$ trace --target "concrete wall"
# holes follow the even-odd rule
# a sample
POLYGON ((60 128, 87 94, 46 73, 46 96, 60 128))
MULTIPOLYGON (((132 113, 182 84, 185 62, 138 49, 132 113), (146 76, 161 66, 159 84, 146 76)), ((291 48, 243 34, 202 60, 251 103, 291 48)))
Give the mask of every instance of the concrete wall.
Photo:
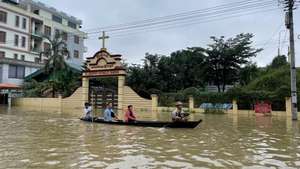
POLYGON ((78 88, 73 94, 73 95, 67 98, 62 99, 61 97, 57 98, 13 98, 12 103, 13 106, 19 107, 32 110, 44 112, 47 111, 63 113, 71 113, 80 116, 82 115, 83 107, 82 90, 83 92, 82 88, 78 88))
POLYGON ((123 110, 126 110, 128 105, 133 105, 134 109, 137 111, 143 111, 152 112, 152 101, 148 99, 145 99, 136 94, 136 92, 132 90, 129 86, 124 86, 123 106, 123 110))
MULTIPOLYGON (((71 113, 76 115, 81 116, 83 111, 84 103, 87 98, 84 97, 86 92, 84 87, 80 87, 74 92, 72 96, 63 99, 61 98, 15 98, 11 101, 13 106, 21 107, 25 109, 29 109, 37 111, 45 111, 49 112, 50 111, 67 113, 71 113)), ((156 95, 152 95, 152 100, 145 99, 138 96, 129 86, 124 86, 123 105, 121 112, 121 114, 126 110, 128 105, 133 105, 136 112, 143 112, 147 113, 151 117, 155 117, 158 113, 167 112, 172 112, 176 107, 159 107, 157 102, 158 100, 156 95)), ((243 114, 253 115, 256 113, 252 110, 238 110, 237 101, 233 100, 232 105, 233 103, 233 109, 227 111, 224 113, 231 113, 236 115, 243 114)), ((291 103, 291 98, 286 98, 286 105, 287 111, 272 111, 272 116, 284 116, 291 117, 290 107, 291 103)), ((185 111, 190 112, 199 113, 203 113, 205 109, 194 108, 193 99, 189 98, 189 107, 184 108, 185 111)), ((300 119, 300 112, 298 112, 299 117, 300 119)))

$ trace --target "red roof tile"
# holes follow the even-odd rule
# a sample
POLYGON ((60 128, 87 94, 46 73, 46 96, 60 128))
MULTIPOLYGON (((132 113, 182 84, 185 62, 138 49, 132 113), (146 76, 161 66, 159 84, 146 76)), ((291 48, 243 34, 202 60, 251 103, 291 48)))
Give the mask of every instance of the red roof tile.
POLYGON ((20 86, 14 85, 16 84, 6 83, 0 83, 0 89, 20 89, 20 86))

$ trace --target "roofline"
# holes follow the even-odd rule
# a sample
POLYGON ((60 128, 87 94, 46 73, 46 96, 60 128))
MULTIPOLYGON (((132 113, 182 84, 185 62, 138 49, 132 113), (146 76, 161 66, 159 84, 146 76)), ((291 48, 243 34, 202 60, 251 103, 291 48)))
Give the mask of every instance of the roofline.
POLYGON ((41 2, 39 2, 32 0, 20 0, 21 5, 22 4, 26 4, 24 5, 28 4, 36 6, 52 14, 61 16, 62 17, 66 19, 76 23, 77 24, 81 25, 82 24, 82 20, 79 19, 73 16, 67 14, 61 11, 59 11, 55 8, 47 5, 41 2))
MULTIPOLYGON (((39 69, 32 73, 28 75, 24 78, 26 80, 31 79, 31 78, 39 75, 45 72, 45 68, 44 67, 40 69, 39 69)), ((71 71, 76 72, 80 72, 83 70, 79 70, 76 68, 67 63, 67 65, 70 69, 71 71)))

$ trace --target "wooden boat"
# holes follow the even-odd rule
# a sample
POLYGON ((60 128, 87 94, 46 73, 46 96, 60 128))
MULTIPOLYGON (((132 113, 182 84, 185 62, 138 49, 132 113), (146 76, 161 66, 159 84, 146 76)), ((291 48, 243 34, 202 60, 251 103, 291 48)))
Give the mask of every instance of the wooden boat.
POLYGON ((91 119, 85 119, 81 118, 80 120, 88 122, 99 123, 114 125, 120 125, 133 126, 146 127, 150 127, 169 128, 195 128, 198 124, 202 122, 202 120, 196 121, 178 122, 171 122, 153 121, 138 121, 130 123, 125 122, 121 120, 117 121, 113 121, 109 122, 105 121, 102 119, 94 118, 93 120, 91 119))

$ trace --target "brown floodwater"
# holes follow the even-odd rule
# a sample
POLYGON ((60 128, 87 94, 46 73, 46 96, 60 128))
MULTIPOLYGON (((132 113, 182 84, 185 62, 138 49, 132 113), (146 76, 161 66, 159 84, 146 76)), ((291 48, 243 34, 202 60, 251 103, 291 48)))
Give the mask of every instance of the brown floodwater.
MULTIPOLYGON (((59 169, 66 168, 149 168, 205 168, 241 168, 245 169, 276 168, 300 168, 300 145, 299 122, 291 122, 283 117, 256 117, 249 115, 234 116, 230 115, 210 115, 198 114, 194 115, 194 119, 202 118, 204 122, 194 129, 165 129, 115 126, 87 123, 79 121, 77 116, 66 114, 26 111, 18 109, 7 110, 1 106, 0 115, 0 168, 6 169, 13 168, 59 169)), ((165 121, 168 117, 169 113, 164 113, 157 118, 165 121)), ((139 117, 148 116, 140 113, 139 117)))

